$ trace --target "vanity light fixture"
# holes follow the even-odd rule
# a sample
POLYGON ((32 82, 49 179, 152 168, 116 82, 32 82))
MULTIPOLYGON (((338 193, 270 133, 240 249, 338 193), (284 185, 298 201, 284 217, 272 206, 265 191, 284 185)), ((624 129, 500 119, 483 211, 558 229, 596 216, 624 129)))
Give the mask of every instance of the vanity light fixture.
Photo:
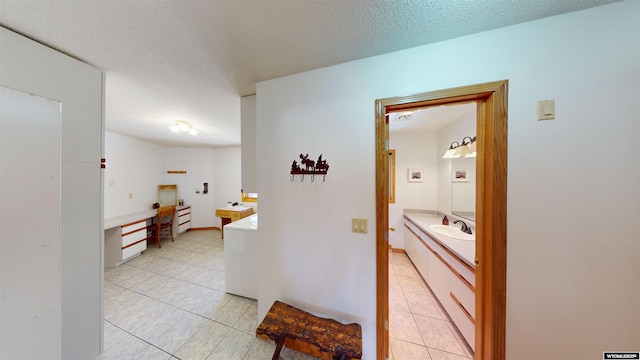
POLYGON ((173 132, 178 133, 187 133, 190 135, 196 135, 200 132, 198 130, 194 129, 191 123, 187 121, 183 120, 177 120, 175 125, 174 126, 170 126, 170 130, 173 132))
POLYGON ((465 136, 463 139, 461 144, 456 141, 452 142, 449 149, 445 153, 442 158, 448 159, 464 157, 476 157, 476 137, 465 136))

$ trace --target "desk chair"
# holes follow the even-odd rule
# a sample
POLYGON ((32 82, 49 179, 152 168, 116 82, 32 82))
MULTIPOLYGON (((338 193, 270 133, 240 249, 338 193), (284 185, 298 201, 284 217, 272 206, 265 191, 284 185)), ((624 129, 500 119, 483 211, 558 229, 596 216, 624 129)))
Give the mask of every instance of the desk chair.
POLYGON ((152 225, 151 230, 153 236, 155 236, 157 243, 159 248, 161 248, 161 235, 169 231, 171 238, 172 242, 174 241, 173 232, 173 227, 174 217, 176 210, 176 206, 167 206, 165 207, 159 207, 157 211, 157 223, 152 225))

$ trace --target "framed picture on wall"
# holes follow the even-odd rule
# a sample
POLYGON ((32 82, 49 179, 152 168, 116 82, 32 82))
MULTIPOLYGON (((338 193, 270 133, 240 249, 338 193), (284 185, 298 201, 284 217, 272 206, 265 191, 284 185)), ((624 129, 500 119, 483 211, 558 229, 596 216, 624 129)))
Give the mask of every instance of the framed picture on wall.
POLYGON ((452 178, 452 182, 469 182, 469 177, 468 179, 469 174, 468 169, 453 169, 452 178))
POLYGON ((423 174, 424 170, 422 169, 408 169, 408 182, 423 182, 423 174))

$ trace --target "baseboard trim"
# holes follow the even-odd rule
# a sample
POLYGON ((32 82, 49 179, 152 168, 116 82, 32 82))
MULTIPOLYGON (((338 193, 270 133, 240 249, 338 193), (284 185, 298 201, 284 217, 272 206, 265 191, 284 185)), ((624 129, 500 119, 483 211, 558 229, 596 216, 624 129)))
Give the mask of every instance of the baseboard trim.
POLYGON ((389 249, 394 253, 402 253, 406 254, 405 250, 401 248, 394 248, 390 245, 389 244, 389 249))
POLYGON ((206 227, 190 228, 186 231, 193 231, 210 230, 221 230, 221 228, 216 226, 212 226, 214 227, 206 227))

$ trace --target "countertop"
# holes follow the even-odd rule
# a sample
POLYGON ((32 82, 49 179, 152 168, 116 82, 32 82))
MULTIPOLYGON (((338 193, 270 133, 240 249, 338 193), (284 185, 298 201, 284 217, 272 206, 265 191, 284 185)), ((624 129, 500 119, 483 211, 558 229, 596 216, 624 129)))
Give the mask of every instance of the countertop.
POLYGON ((258 228, 258 214, 256 213, 236 221, 228 224, 224 226, 225 231, 230 230, 249 231, 256 232, 258 228))
POLYGON ((154 209, 147 210, 138 212, 104 219, 104 230, 132 223, 145 219, 157 216, 157 211, 158 210, 154 209))
POLYGON ((251 208, 250 206, 236 205, 238 206, 229 206, 221 208, 216 209, 218 212, 218 210, 223 211, 235 211, 240 212, 245 211, 251 208))
MULTIPOLYGON (((433 215, 417 213, 404 213, 404 216, 420 227, 424 232, 429 234, 432 238, 436 239, 444 246, 459 256, 461 260, 465 261, 469 265, 475 268, 474 260, 476 249, 476 242, 474 241, 461 240, 442 235, 438 233, 431 231, 429 227, 431 225, 442 224, 442 220, 441 217, 433 215)), ((457 225, 452 225, 457 228, 457 225)))
MULTIPOLYGON (((151 209, 128 214, 116 216, 104 219, 104 230, 132 223, 145 219, 151 218, 157 216, 157 209, 151 209)), ((184 205, 180 206, 176 206, 176 211, 178 211, 190 207, 190 205, 184 205)))

